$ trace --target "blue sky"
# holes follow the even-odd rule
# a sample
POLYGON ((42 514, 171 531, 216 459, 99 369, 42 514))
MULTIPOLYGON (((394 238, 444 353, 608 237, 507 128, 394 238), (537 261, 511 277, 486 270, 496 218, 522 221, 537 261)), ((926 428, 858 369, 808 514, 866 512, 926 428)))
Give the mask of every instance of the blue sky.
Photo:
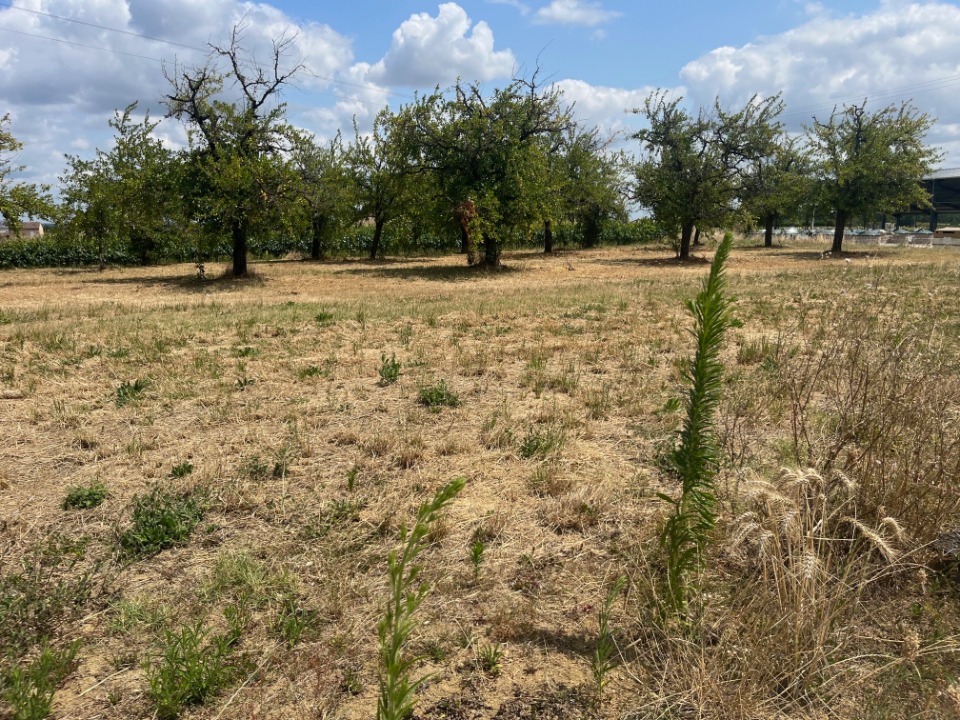
MULTIPOLYGON (((449 85, 458 77, 491 87, 508 82, 513 71, 530 72, 539 61, 544 77, 558 85, 584 122, 620 136, 623 147, 635 150, 626 139, 640 120, 626 113, 658 86, 684 95, 692 108, 710 104, 718 95, 726 106, 741 105, 753 95, 783 94, 787 107, 784 119, 794 132, 814 116, 827 117, 834 105, 870 100, 876 107, 910 98, 918 108, 940 119, 928 140, 944 150, 943 166, 960 166, 960 5, 942 0, 749 0, 641 3, 622 0, 496 0, 311 2, 295 0, 0 0, 0 114, 11 113, 13 133, 27 145, 18 160, 27 166, 23 179, 55 183, 67 154, 86 156, 110 145, 109 117, 133 101, 157 118, 163 114, 164 68, 203 64, 207 42, 223 42, 235 22, 245 21, 244 44, 264 59, 272 37, 294 36, 290 61, 303 61, 308 69, 287 97, 290 121, 323 137, 351 129, 354 117, 364 131, 380 107, 407 102, 414 91, 449 85)), ((186 142, 183 127, 165 120, 158 132, 173 148, 186 142)))

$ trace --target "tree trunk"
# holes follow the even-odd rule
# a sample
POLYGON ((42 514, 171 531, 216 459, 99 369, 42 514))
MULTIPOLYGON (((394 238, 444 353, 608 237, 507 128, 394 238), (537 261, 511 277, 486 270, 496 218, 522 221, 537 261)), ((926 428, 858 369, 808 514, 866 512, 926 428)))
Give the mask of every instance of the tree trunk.
POLYGON ((549 254, 553 252, 553 244, 552 221, 549 219, 544 219, 544 253, 549 254))
POLYGON ((248 271, 247 264, 248 238, 248 230, 246 224, 241 220, 234 220, 231 226, 231 232, 233 247, 233 262, 232 273, 233 277, 237 278, 246 276, 248 271))
POLYGON ((484 233, 484 265, 488 268, 499 268, 501 264, 500 261, 500 250, 499 241, 492 234, 484 233))
POLYGON ((700 245, 701 229, 698 225, 695 229, 693 238, 692 245, 699 247, 700 245))
POLYGON ((831 252, 838 253, 842 252, 842 244, 847 218, 847 212, 838 209, 836 216, 834 236, 831 252))
POLYGON ((369 258, 371 260, 375 260, 380 252, 380 247, 385 221, 381 218, 377 217, 375 221, 375 227, 369 258))
POLYGON ((583 239, 583 247, 588 248, 596 247, 599 243, 600 235, 600 223, 598 218, 591 211, 584 220, 583 239))
POLYGON ((764 246, 768 248, 773 246, 774 215, 771 213, 766 216, 765 221, 764 246))
POLYGON ((691 241, 694 227, 693 223, 682 224, 680 245, 677 256, 679 260, 684 261, 689 259, 690 253, 691 241))
POLYGON ((312 218, 311 225, 311 260, 317 261, 322 259, 324 250, 323 243, 324 222, 322 216, 316 215, 312 218))

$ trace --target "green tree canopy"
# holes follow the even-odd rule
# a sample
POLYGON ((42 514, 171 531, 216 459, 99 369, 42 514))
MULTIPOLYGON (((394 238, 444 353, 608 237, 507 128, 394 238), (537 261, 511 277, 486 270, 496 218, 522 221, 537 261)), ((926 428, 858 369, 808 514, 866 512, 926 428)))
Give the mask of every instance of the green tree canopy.
POLYGON ((166 148, 152 133, 158 123, 146 116, 140 123, 131 118, 137 106, 134 102, 122 112, 118 111, 109 124, 115 131, 114 147, 108 152, 98 149, 93 159, 85 160, 75 156, 67 156, 67 173, 61 177, 61 220, 65 230, 95 240, 100 248, 101 265, 104 245, 113 241, 125 244, 145 263, 169 254, 170 246, 179 236, 179 201, 177 189, 177 164, 175 154, 166 148))
POLYGON ((823 196, 836 212, 832 251, 840 253, 846 224, 853 218, 879 212, 893 212, 909 208, 912 204, 929 205, 929 196, 921 184, 922 178, 940 158, 939 150, 924 145, 924 138, 935 121, 906 102, 869 112, 866 99, 862 105, 834 109, 827 123, 815 119, 813 125, 805 128, 818 179, 821 183, 823 196))
POLYGON ((13 135, 9 128, 10 122, 9 113, 0 118, 0 215, 12 232, 18 235, 23 217, 35 217, 48 218, 53 216, 53 207, 46 188, 26 183, 12 181, 11 176, 25 168, 17 164, 13 155, 24 147, 13 135))
POLYGON ((420 150, 419 163, 434 172, 440 192, 452 210, 470 204, 471 223, 483 238, 483 263, 489 267, 499 266, 502 240, 509 233, 529 227, 542 219, 537 195, 544 178, 544 145, 553 146, 572 123, 569 112, 562 104, 560 92, 555 89, 542 89, 535 74, 531 79, 517 79, 487 97, 478 85, 457 83, 448 94, 436 92, 419 100, 410 110, 420 150))
POLYGON ((753 97, 740 111, 725 111, 717 100, 711 114, 702 109, 694 116, 681 106, 682 98, 670 99, 664 91, 658 90, 647 97, 643 108, 633 111, 644 116, 650 126, 632 136, 641 142, 646 155, 638 164, 635 171, 634 200, 651 211, 662 226, 681 229, 677 256, 682 260, 688 259, 694 227, 719 227, 735 218, 742 209, 740 199, 751 161, 768 151, 770 136, 778 131, 776 119, 782 109, 782 102, 778 95, 761 101, 753 97))

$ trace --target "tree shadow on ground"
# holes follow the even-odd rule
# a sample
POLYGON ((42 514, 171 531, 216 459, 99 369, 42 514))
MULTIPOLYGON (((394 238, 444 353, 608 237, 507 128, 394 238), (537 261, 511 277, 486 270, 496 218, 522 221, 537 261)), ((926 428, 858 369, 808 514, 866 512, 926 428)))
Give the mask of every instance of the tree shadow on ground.
POLYGON ((372 277, 381 277, 387 279, 410 280, 424 280, 442 282, 464 282, 484 278, 502 277, 520 271, 516 267, 505 265, 495 269, 490 269, 483 266, 449 265, 395 264, 386 265, 379 261, 370 262, 360 267, 353 267, 335 271, 336 274, 372 277))
POLYGON ((688 260, 680 260, 674 256, 667 257, 611 258, 601 258, 589 260, 590 264, 615 266, 666 268, 699 268, 710 263, 712 258, 694 254, 688 260))
POLYGON ((59 274, 69 275, 76 281, 82 284, 98 285, 139 285, 156 288, 163 288, 184 292, 201 294, 209 292, 237 292, 254 287, 260 287, 266 284, 266 279, 253 272, 242 278, 233 278, 229 273, 218 276, 209 276, 202 278, 195 275, 140 275, 124 277, 104 277, 94 270, 85 277, 77 277, 76 271, 70 272, 65 271, 59 274))

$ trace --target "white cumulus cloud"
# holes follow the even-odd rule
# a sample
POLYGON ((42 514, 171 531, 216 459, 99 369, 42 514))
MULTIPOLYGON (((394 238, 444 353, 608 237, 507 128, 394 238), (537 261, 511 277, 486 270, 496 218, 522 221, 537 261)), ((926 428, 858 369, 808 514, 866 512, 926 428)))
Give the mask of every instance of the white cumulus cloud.
POLYGON ((578 25, 591 27, 608 22, 619 16, 619 12, 604 9, 600 2, 590 2, 586 0, 552 0, 549 5, 539 9, 535 15, 536 22, 541 23, 578 25))
POLYGON ((436 17, 423 13, 414 14, 393 33, 391 45, 384 57, 369 68, 368 76, 371 81, 387 85, 419 87, 450 83, 460 77, 468 81, 483 81, 510 76, 516 63, 516 58, 510 50, 495 50, 493 31, 484 20, 473 24, 465 10, 454 2, 441 4, 436 17))
MULTIPOLYGON (((861 15, 837 16, 818 5, 810 6, 811 18, 797 27, 780 34, 762 37, 740 47, 720 47, 686 65, 680 73, 693 101, 708 105, 718 94, 726 105, 741 105, 754 94, 768 96, 782 91, 787 104, 784 120, 795 129, 815 116, 826 119, 835 105, 857 104, 868 98, 873 108, 910 99, 917 108, 941 119, 927 140, 948 150, 957 143, 949 129, 960 116, 960 43, 960 7, 953 3, 883 0, 875 11, 861 15)), ((960 156, 954 155, 953 164, 960 165, 960 156)))

